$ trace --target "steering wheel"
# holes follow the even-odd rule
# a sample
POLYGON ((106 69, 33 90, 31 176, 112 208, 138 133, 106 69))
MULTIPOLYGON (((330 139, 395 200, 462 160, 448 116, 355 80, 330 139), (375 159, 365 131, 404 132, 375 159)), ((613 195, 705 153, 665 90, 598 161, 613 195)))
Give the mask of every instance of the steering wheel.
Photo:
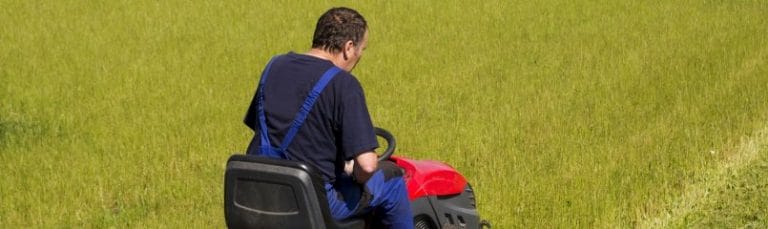
POLYGON ((374 131, 376 135, 385 139, 387 143, 387 147, 385 151, 378 157, 378 161, 385 161, 389 160, 391 155, 395 152, 396 142, 394 136, 388 131, 382 128, 376 127, 374 127, 374 131))

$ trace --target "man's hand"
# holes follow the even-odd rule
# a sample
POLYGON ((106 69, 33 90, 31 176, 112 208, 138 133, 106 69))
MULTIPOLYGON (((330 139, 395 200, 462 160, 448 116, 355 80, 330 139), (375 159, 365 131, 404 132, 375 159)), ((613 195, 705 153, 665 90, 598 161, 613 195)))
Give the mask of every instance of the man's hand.
MULTIPOLYGON (((363 184, 370 178, 377 169, 378 161, 378 156, 374 151, 371 151, 360 154, 354 160, 352 171, 353 175, 358 183, 363 184)), ((345 165, 345 167, 345 172, 347 169, 345 165)))
POLYGON ((352 176, 353 174, 354 162, 354 158, 353 160, 345 161, 344 172, 347 175, 352 176))

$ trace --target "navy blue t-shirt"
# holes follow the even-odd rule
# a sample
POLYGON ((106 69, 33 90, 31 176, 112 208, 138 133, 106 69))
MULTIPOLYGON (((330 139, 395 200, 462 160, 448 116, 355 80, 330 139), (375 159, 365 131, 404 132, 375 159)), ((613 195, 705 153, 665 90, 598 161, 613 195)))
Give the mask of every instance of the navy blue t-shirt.
MULTIPOLYGON (((342 70, 332 79, 321 93, 300 129, 287 149, 286 155, 289 159, 302 161, 318 168, 327 182, 333 182, 337 173, 342 171, 344 161, 352 159, 361 153, 373 150, 378 146, 362 88, 358 80, 348 72, 342 70)), ((311 56, 291 52, 275 58, 264 86, 264 108, 268 132, 271 144, 275 147, 279 146, 290 128, 291 124, 307 96, 324 72, 333 66, 332 62, 311 56)), ((244 123, 256 132, 247 154, 259 154, 260 137, 258 111, 258 100, 255 95, 245 117, 244 123)))

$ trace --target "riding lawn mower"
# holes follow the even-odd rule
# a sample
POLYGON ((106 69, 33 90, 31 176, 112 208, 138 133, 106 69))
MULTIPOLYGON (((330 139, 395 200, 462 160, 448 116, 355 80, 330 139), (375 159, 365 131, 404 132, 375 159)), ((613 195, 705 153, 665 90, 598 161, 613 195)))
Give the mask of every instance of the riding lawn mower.
MULTIPOLYGON (((336 221, 331 216, 323 186, 323 179, 319 172, 311 166, 301 162, 250 155, 235 154, 229 158, 226 169, 224 194, 226 223, 229 228, 371 228, 365 217, 336 221)), ((379 157, 380 161, 389 160, 395 163, 405 171, 404 176, 414 219, 414 228, 421 229, 456 228, 490 228, 490 224, 480 218, 476 208, 475 196, 472 187, 460 173, 450 166, 441 162, 429 160, 414 160, 391 155, 395 152, 395 139, 392 134, 382 128, 375 128, 376 135, 385 139, 388 147, 379 157)))

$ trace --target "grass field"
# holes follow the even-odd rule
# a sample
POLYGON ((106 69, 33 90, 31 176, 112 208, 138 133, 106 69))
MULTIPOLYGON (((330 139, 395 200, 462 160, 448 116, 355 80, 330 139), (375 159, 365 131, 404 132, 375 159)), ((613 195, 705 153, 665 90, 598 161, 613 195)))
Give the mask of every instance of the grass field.
POLYGON ((398 139, 398 154, 412 158, 444 160, 462 172, 476 189, 480 214, 498 228, 732 227, 767 226, 768 135, 762 131, 768 127, 768 1, 754 0, 611 1, 607 0, 554 1, 382 1, 378 2, 264 1, 76 1, 0 0, 0 228, 53 227, 224 227, 222 186, 225 163, 230 154, 244 151, 252 133, 241 123, 263 66, 273 54, 307 51, 317 17, 331 6, 346 5, 357 9, 368 19, 371 38, 366 54, 354 72, 362 82, 375 124, 393 132, 398 139))

